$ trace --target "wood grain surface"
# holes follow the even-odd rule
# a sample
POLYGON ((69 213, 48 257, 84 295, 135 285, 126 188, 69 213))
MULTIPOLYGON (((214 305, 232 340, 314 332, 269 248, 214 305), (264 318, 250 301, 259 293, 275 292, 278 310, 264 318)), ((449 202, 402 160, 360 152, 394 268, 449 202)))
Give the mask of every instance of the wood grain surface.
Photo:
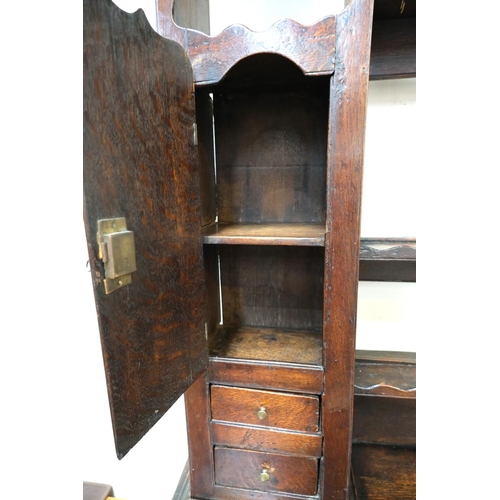
POLYGON ((355 395, 354 404, 353 443, 381 444, 412 447, 416 447, 416 400, 398 398, 355 395))
POLYGON ((412 500, 416 498, 416 450, 395 447, 372 445, 354 445, 352 453, 352 463, 356 484, 357 500, 412 500))
MULTIPOLYGON (((261 75, 261 89, 227 89, 223 87, 214 92, 218 196, 217 200, 219 223, 304 223, 323 224, 325 219, 325 189, 328 110, 328 79, 315 80, 301 75, 295 75, 296 67, 282 58, 265 73, 262 65, 255 65, 261 75), (279 64, 285 65, 280 69, 294 80, 294 89, 276 88, 266 89, 266 81, 272 80, 279 64)), ((246 74, 246 68, 251 62, 241 61, 227 77, 239 81, 247 81, 239 73, 246 74)))
POLYGON ((304 26, 292 20, 286 19, 279 21, 265 32, 254 32, 239 24, 228 27, 223 32, 212 37, 200 32, 178 26, 172 19, 173 0, 157 0, 157 29, 160 34, 181 44, 188 53, 193 67, 197 84, 204 85, 220 81, 234 64, 247 57, 262 53, 279 53, 292 61, 306 74, 330 74, 334 71, 335 57, 335 16, 326 17, 312 26, 304 26))
POLYGON ((319 247, 262 246, 234 245, 221 245, 219 249, 220 255, 220 269, 222 296, 223 324, 229 327, 246 326, 271 327, 282 329, 320 332, 323 318, 323 289, 324 249, 319 247))
POLYGON ((322 341, 320 332, 293 330, 285 330, 276 328, 242 327, 234 328, 221 326, 210 345, 210 353, 212 357, 295 363, 303 365, 307 364, 321 366, 322 350, 322 341))
POLYGON ((355 347, 360 236, 361 194, 363 170, 364 145, 373 0, 352 0, 348 7, 337 16, 336 69, 331 82, 330 105, 330 118, 327 178, 327 231, 325 237, 324 315, 323 326, 325 385, 322 401, 322 422, 324 437, 324 476, 322 488, 324 499, 347 500, 349 492, 354 385, 355 347))
POLYGON ((209 388, 206 371, 197 380, 185 393, 185 402, 188 442, 190 452, 189 458, 191 481, 191 491, 194 496, 202 498, 211 498, 213 493, 214 479, 213 471, 214 465, 209 425, 211 415, 210 411, 209 388))
POLYGON ((258 490, 284 492, 305 495, 313 495, 317 492, 318 478, 318 462, 316 458, 292 456, 226 448, 214 447, 216 484, 258 490), (260 475, 263 470, 268 471, 270 479, 264 482, 260 480, 260 475))
POLYGON ((301 246, 324 246, 324 239, 325 227, 321 224, 237 224, 233 223, 223 224, 215 223, 203 228, 203 240, 205 244, 227 244, 250 245, 278 245, 301 246))
POLYGON ((212 442, 217 445, 233 448, 239 448, 258 451, 262 451, 280 453, 301 456, 320 457, 322 450, 322 436, 319 434, 308 434, 272 429, 263 429, 241 425, 217 422, 211 422, 211 428, 212 442))
POLYGON ((321 394, 323 389, 323 368, 319 366, 265 361, 241 360, 218 358, 211 357, 209 363, 209 379, 213 383, 253 388, 278 390, 288 392, 312 394, 321 394))
POLYGON ((319 398, 315 396, 298 395, 268 391, 212 385, 211 390, 211 401, 212 419, 227 422, 246 424, 269 428, 285 429, 311 433, 317 433, 319 429, 319 398), (265 408, 267 415, 265 419, 260 419, 257 414, 261 408, 265 408))
POLYGON ((97 311, 117 454, 121 459, 159 419, 208 365, 208 351, 204 332, 205 308, 201 233, 201 211, 197 153, 193 138, 195 111, 192 69, 185 53, 179 45, 161 37, 151 28, 143 12, 128 15, 109 0, 94 1, 84 0, 83 157, 84 217, 92 279, 97 311), (137 265, 130 284, 106 296, 103 285, 104 269, 99 257, 96 234, 98 219, 125 217, 128 229, 134 233, 137 265))

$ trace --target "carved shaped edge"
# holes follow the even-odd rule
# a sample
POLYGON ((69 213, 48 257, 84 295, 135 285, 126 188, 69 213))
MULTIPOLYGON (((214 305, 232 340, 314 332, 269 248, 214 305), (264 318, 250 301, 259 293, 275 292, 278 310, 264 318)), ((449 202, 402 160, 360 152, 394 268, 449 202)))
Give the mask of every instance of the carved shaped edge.
POLYGON ((395 397, 416 399, 416 353, 404 352, 374 351, 364 351, 360 350, 356 352, 356 367, 354 389, 355 395, 361 395, 395 397))
POLYGON ((172 10, 173 0, 157 0, 157 29, 160 34, 181 44, 187 52, 194 71, 195 81, 199 86, 218 83, 235 63, 246 57, 262 53, 273 53, 281 55, 291 60, 306 74, 333 74, 335 62, 336 26, 336 15, 328 16, 310 26, 305 26, 290 19, 282 19, 271 26, 268 30, 260 32, 254 31, 240 24, 231 25, 214 37, 194 30, 180 27, 173 21, 172 10))
POLYGON ((416 239, 367 238, 361 238, 360 256, 360 260, 416 260, 416 239))

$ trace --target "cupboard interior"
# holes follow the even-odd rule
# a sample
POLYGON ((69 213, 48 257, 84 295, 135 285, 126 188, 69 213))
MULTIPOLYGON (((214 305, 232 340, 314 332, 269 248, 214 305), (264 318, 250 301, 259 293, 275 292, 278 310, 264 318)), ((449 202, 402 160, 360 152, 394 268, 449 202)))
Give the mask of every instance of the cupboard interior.
POLYGON ((299 68, 287 59, 276 55, 262 54, 241 60, 218 85, 197 88, 197 122, 201 169, 205 274, 208 309, 207 329, 211 356, 230 358, 322 365, 322 352, 324 246, 326 200, 326 163, 330 76, 305 76, 299 68))

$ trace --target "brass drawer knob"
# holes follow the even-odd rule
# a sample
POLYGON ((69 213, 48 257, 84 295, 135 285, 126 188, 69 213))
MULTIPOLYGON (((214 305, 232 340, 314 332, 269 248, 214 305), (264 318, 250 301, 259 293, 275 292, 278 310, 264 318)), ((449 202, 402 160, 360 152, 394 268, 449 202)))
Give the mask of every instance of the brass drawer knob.
POLYGON ((262 473, 260 474, 260 478, 262 482, 264 482, 269 481, 270 477, 267 471, 266 470, 262 470, 262 473))
POLYGON ((266 408, 265 407, 261 407, 259 411, 257 413, 258 418, 261 420, 266 419, 268 415, 267 416, 266 408))

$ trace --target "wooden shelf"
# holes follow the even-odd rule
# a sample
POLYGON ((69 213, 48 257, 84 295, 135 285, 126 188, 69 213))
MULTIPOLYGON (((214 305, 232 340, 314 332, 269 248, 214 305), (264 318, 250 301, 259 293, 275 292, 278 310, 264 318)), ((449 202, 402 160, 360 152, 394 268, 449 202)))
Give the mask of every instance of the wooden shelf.
POLYGON ((416 0, 375 0, 372 35, 372 43, 370 63, 370 80, 416 77, 416 0))
POLYGON ((216 357, 292 363, 304 365, 322 365, 322 341, 321 332, 313 332, 277 329, 278 328, 240 327, 231 328, 221 326, 214 335, 210 344, 210 357, 216 357))
POLYGON ((238 223, 230 224, 219 224, 216 223, 205 226, 202 230, 204 244, 260 245, 310 246, 324 246, 325 226, 320 224, 242 224, 238 223))
POLYGON ((416 282, 416 239, 361 238, 360 256, 359 281, 365 281, 416 282))
POLYGON ((352 465, 356 495, 356 500, 374 500, 378 499, 393 500, 411 500, 416 498, 416 450, 412 448, 357 444, 353 444, 352 455, 352 465))
POLYGON ((354 391, 356 395, 385 396, 403 398, 416 399, 416 357, 415 353, 392 352, 386 351, 370 351, 356 350, 356 367, 354 391))

